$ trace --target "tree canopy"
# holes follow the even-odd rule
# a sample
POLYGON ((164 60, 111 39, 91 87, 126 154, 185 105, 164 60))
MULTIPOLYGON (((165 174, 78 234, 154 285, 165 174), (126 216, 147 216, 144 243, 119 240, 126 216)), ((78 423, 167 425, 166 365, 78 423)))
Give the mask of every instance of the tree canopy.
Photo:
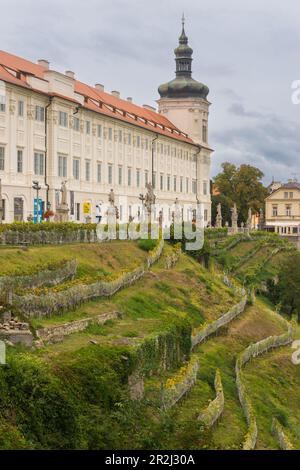
POLYGON ((213 221, 215 219, 218 202, 222 204, 222 208, 223 222, 230 222, 231 218, 230 210, 235 202, 237 205, 239 216, 239 223, 247 221, 249 207, 255 214, 264 208, 264 201, 267 195, 267 190, 261 181, 264 175, 261 170, 253 166, 247 164, 243 164, 238 167, 228 162, 222 164, 222 171, 214 179, 214 186, 216 190, 216 194, 212 196, 212 211, 213 221))

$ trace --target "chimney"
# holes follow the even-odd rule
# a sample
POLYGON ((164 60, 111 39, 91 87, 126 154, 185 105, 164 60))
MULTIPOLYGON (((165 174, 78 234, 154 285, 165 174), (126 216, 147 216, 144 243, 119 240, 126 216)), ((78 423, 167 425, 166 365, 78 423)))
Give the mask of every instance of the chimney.
POLYGON ((118 91, 112 91, 111 94, 116 97, 119 98, 120 98, 120 92, 118 91))
POLYGON ((132 103, 133 99, 132 97, 127 97, 127 101, 131 103, 132 103))
POLYGON ((50 65, 49 61, 48 61, 44 59, 40 59, 37 61, 38 65, 39 65, 45 69, 45 70, 49 70, 49 65, 50 65))
POLYGON ((145 104, 143 104, 143 108, 148 109, 148 110, 156 112, 156 108, 153 107, 149 105, 145 104))
POLYGON ((104 92, 104 85, 97 83, 96 85, 95 83, 95 88, 99 91, 104 92))
POLYGON ((75 79, 75 73, 72 71, 67 71, 66 70, 65 75, 73 79, 75 79))

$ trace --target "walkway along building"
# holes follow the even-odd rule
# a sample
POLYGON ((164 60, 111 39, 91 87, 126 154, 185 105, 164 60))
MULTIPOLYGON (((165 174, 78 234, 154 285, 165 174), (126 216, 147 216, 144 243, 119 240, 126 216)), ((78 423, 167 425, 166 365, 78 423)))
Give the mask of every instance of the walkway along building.
MULTIPOLYGON (((138 211, 139 195, 145 192, 145 184, 152 179, 158 203, 173 205, 176 198, 187 207, 185 217, 190 218, 197 200, 203 203, 205 225, 209 224, 211 219, 210 178, 211 150, 208 144, 208 117, 209 113, 208 88, 191 77, 192 50, 189 46, 183 23, 179 44, 175 50, 176 62, 176 79, 159 87, 158 113, 152 107, 134 105, 131 98, 121 99, 118 91, 106 92, 101 84, 90 86, 76 80, 73 71, 61 73, 51 69, 48 61, 40 60, 35 64, 0 50, 0 178, 2 182, 3 221, 26 220, 29 215, 33 214, 36 192, 32 187, 33 181, 38 181, 41 187, 40 196, 43 209, 51 208, 54 212, 59 202, 61 183, 67 181, 69 212, 70 220, 85 221, 84 207, 91 207, 91 220, 95 220, 96 205, 100 202, 107 202, 107 195, 113 187, 121 221, 126 221, 131 216, 136 217, 132 210, 138 211), (120 202, 126 198, 126 209, 120 202)), ((170 213, 163 216, 170 220, 170 213)))

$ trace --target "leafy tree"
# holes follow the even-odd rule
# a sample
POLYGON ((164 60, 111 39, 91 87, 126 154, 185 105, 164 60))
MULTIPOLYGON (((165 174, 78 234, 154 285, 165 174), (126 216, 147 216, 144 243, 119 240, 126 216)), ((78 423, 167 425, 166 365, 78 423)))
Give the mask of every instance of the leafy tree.
POLYGON ((282 311, 288 314, 290 317, 295 313, 298 317, 298 321, 300 321, 300 252, 297 251, 290 255, 285 263, 281 268, 279 274, 279 280, 277 286, 277 298, 280 303, 282 307, 282 311))
POLYGON ((242 164, 239 168, 228 162, 222 163, 222 171, 214 179, 214 183, 215 187, 219 193, 212 197, 212 203, 213 221, 215 219, 218 202, 222 204, 222 208, 223 222, 230 222, 231 218, 230 210, 236 202, 239 214, 239 223, 247 221, 249 207, 254 212, 258 212, 264 208, 264 201, 267 195, 267 190, 261 181, 264 175, 261 170, 253 166, 246 164, 242 164))

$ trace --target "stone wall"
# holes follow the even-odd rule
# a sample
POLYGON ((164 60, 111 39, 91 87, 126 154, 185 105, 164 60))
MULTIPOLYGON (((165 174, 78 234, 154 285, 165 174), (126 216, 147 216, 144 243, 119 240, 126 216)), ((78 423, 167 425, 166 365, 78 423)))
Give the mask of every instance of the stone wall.
POLYGON ((292 342, 295 334, 295 324, 287 322, 288 328, 287 332, 278 336, 271 336, 249 346, 238 356, 235 369, 236 371, 236 383, 240 402, 246 418, 248 426, 248 430, 243 445, 243 450, 251 450, 255 448, 257 437, 257 427, 255 414, 249 397, 248 397, 245 386, 243 382, 242 369, 245 364, 251 359, 268 351, 271 349, 286 345, 292 342))
POLYGON ((286 435, 282 426, 276 418, 273 418, 272 423, 272 432, 275 438, 277 439, 280 449, 285 450, 294 450, 293 446, 286 435))
MULTIPOLYGON (((55 313, 60 313, 65 310, 72 309, 84 302, 99 297, 108 297, 113 295, 121 289, 135 282, 143 276, 145 272, 145 266, 143 265, 138 268, 122 275, 117 279, 110 282, 103 281, 99 281, 89 284, 78 284, 68 289, 57 292, 51 292, 40 296, 31 294, 22 296, 12 293, 12 304, 27 317, 37 317, 50 316, 55 313)), ((164 240, 160 240, 157 246, 150 253, 146 261, 147 268, 154 264, 161 256, 164 244, 164 240)))
POLYGON ((234 306, 225 314, 219 318, 215 321, 207 325, 202 326, 200 330, 194 330, 192 336, 192 349, 201 343, 208 337, 230 322, 239 315, 244 312, 247 302, 247 296, 245 295, 241 301, 234 306))
POLYGON ((91 324, 103 324, 109 320, 114 319, 121 318, 121 313, 117 312, 111 312, 87 318, 51 327, 42 328, 36 330, 36 334, 37 340, 35 344, 39 347, 43 346, 44 344, 55 343, 63 341, 64 337, 74 333, 79 332, 84 330, 91 324))
POLYGON ((173 376, 166 382, 163 392, 162 403, 162 408, 165 410, 173 406, 192 388, 196 381, 197 375, 199 369, 199 365, 198 358, 195 356, 191 358, 188 364, 184 366, 173 376))
POLYGON ((209 428, 213 426, 219 418, 223 412, 224 408, 224 395, 221 377, 220 371, 217 369, 215 377, 214 385, 216 393, 216 397, 200 415, 199 414, 198 420, 202 422, 205 426, 209 428))
POLYGON ((36 274, 21 276, 6 276, 0 277, 0 296, 7 292, 7 291, 11 289, 22 288, 35 288, 44 285, 51 286, 56 285, 68 279, 71 279, 75 276, 77 268, 77 264, 76 260, 69 260, 71 261, 66 261, 60 266, 53 269, 49 269, 42 271, 37 272, 36 274))

